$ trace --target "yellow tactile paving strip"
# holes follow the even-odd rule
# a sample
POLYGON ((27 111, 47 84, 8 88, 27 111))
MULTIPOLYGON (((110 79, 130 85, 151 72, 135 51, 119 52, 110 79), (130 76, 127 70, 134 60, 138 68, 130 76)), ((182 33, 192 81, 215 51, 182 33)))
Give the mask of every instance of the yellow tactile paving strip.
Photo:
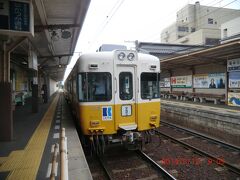
POLYGON ((11 152, 9 156, 7 157, 0 157, 0 172, 3 172, 10 171, 10 175, 6 178, 9 180, 32 180, 36 179, 37 174, 41 161, 43 153, 46 143, 55 111, 59 97, 59 95, 57 95, 54 99, 44 116, 28 143, 24 149, 25 150, 19 150, 11 152))

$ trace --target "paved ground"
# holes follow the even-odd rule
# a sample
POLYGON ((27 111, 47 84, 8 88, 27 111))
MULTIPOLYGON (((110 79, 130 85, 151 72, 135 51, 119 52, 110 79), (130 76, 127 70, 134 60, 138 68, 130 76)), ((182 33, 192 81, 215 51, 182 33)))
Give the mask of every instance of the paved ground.
MULTIPOLYGON (((52 102, 53 96, 48 103, 44 104, 41 102, 39 102, 39 112, 37 113, 32 113, 31 98, 30 98, 26 100, 26 104, 23 106, 16 106, 15 110, 13 113, 13 141, 5 142, 0 142, 0 165, 3 164, 3 163, 13 150, 14 151, 20 151, 24 149, 29 141, 40 122, 48 108, 50 103, 52 102)), ((0 172, 0 179, 4 179, 8 176, 9 172, 0 172)))

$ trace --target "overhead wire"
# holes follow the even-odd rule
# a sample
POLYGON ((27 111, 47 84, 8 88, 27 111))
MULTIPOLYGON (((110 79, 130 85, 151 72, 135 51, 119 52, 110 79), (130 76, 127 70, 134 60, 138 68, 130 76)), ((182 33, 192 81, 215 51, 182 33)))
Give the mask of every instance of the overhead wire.
POLYGON ((98 32, 93 39, 94 39, 95 43, 94 44, 90 44, 88 48, 90 48, 94 45, 98 43, 99 42, 97 42, 99 38, 102 33, 106 28, 109 23, 112 19, 113 17, 117 12, 123 4, 125 0, 120 0, 118 1, 117 1, 113 7, 107 15, 102 27, 101 28, 98 32))

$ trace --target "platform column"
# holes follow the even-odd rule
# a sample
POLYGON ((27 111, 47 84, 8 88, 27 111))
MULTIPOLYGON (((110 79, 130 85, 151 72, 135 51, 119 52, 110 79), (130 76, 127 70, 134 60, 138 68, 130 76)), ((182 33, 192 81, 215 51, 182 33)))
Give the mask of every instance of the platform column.
POLYGON ((46 94, 45 99, 45 103, 47 103, 50 96, 50 83, 49 76, 45 76, 44 81, 45 86, 46 90, 45 88, 46 94))
POLYGON ((229 75, 227 65, 227 61, 225 64, 225 104, 228 105, 228 99, 229 85, 229 75))
POLYGON ((192 80, 192 93, 196 92, 195 91, 194 85, 194 81, 195 69, 194 67, 191 68, 192 80))
POLYGON ((38 107, 38 73, 39 72, 35 71, 33 77, 32 93, 32 111, 33 113, 37 113, 39 108, 38 107))
POLYGON ((13 127, 12 106, 12 86, 10 80, 10 53, 20 44, 26 39, 26 37, 22 37, 16 38, 15 42, 10 43, 6 43, 10 41, 8 41, 8 37, 2 36, 0 36, 0 116, 1 114, 0 123, 0 141, 11 141, 13 138, 13 127))
POLYGON ((171 80, 172 74, 173 74, 171 70, 167 71, 169 72, 170 82, 170 93, 172 93, 172 84, 171 80))
POLYGON ((10 53, 7 49, 5 41, 0 41, 0 116, 1 114, 0 123, 0 141, 11 141, 13 137, 13 128, 12 109, 12 91, 10 79, 10 53))

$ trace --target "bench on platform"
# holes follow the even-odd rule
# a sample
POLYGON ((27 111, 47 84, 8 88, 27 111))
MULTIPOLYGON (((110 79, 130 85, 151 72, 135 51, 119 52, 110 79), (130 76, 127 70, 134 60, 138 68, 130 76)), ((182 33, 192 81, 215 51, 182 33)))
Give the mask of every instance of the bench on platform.
POLYGON ((205 103, 207 99, 208 100, 213 100, 214 102, 214 104, 220 104, 220 101, 225 101, 225 94, 218 94, 202 93, 190 93, 189 96, 190 97, 192 98, 194 102, 198 102, 199 101, 201 103, 205 103))
POLYGON ((162 98, 168 98, 169 92, 170 91, 161 91, 161 95, 160 93, 161 97, 162 98))
POLYGON ((185 95, 186 94, 182 91, 174 91, 168 94, 168 96, 169 100, 171 98, 176 98, 176 100, 182 100, 185 95))

